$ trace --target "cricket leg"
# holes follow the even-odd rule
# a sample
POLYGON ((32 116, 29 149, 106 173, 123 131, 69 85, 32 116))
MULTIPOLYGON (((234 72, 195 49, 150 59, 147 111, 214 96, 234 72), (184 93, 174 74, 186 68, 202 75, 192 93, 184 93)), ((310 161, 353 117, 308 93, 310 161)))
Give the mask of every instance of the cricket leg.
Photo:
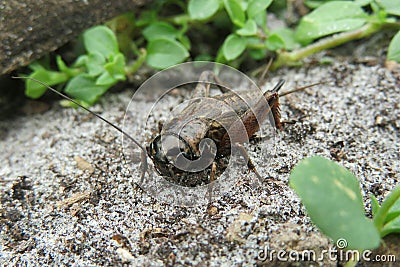
POLYGON ((261 183, 263 179, 261 175, 260 175, 256 169, 256 168, 246 150, 241 144, 237 143, 236 145, 235 143, 236 149, 237 147, 240 153, 245 159, 247 163, 247 166, 249 170, 254 172, 258 179, 260 183, 261 183))
POLYGON ((225 86, 223 82, 221 81, 217 75, 213 74, 213 77, 216 83, 216 84, 220 90, 222 94, 227 93, 231 91, 232 90, 228 88, 230 87, 225 86))
POLYGON ((212 164, 211 168, 210 177, 209 190, 208 194, 209 198, 209 205, 211 205, 212 201, 212 197, 213 183, 215 180, 216 173, 217 169, 217 164, 216 166, 215 160, 212 164))
POLYGON ((192 95, 192 98, 204 97, 208 97, 209 95, 209 91, 211 84, 215 84, 220 90, 223 93, 227 93, 231 91, 228 87, 224 85, 217 75, 216 75, 211 71, 205 71, 203 72, 202 72, 199 78, 199 81, 192 95))
POLYGON ((214 74, 210 71, 203 71, 200 76, 197 84, 191 96, 191 98, 209 97, 209 92, 210 86, 213 80, 214 76, 214 74))

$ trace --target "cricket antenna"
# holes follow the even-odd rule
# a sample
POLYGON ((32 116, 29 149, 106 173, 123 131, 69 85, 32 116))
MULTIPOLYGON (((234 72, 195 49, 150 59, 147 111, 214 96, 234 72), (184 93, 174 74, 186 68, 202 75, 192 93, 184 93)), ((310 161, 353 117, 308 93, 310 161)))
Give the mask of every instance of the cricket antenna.
POLYGON ((277 93, 281 88, 284 84, 285 82, 285 80, 281 79, 279 81, 272 90, 272 92, 277 93))
POLYGON ((270 59, 266 66, 262 72, 260 78, 259 76, 258 82, 257 82, 259 86, 264 85, 266 81, 266 79, 265 79, 268 72, 272 64, 273 60, 273 58, 270 58, 270 59))
POLYGON ((13 76, 12 78, 16 79, 20 79, 31 80, 35 82, 44 86, 53 92, 66 99, 80 107, 96 117, 100 119, 120 132, 132 141, 142 150, 141 153, 141 183, 143 182, 144 176, 146 171, 148 170, 147 155, 146 149, 136 140, 134 138, 124 131, 119 127, 103 117, 87 108, 82 105, 76 101, 62 93, 51 87, 45 83, 41 81, 31 77, 23 77, 13 76))
POLYGON ((296 88, 292 90, 287 91, 283 93, 279 94, 279 97, 282 97, 290 94, 296 92, 302 91, 306 89, 317 85, 323 84, 326 82, 322 81, 324 82, 320 82, 308 85, 302 87, 296 88))

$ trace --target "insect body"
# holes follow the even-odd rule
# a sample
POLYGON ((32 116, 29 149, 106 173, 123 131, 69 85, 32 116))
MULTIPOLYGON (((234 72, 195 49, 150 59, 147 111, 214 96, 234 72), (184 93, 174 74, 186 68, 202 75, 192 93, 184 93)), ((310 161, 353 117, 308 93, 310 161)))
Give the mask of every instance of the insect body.
POLYGON ((218 81, 219 87, 223 94, 212 97, 208 97, 211 79, 214 75, 209 72, 204 72, 200 77, 200 82, 194 91, 193 98, 183 110, 164 125, 160 133, 150 144, 147 148, 148 153, 154 164, 159 174, 176 183, 187 186, 194 186, 200 183, 213 181, 217 175, 223 171, 231 153, 231 146, 238 148, 247 161, 249 169, 259 175, 241 143, 245 142, 259 130, 260 125, 271 113, 276 128, 281 129, 279 98, 278 92, 285 81, 281 80, 272 91, 268 91, 261 95, 250 91, 238 94, 226 88, 218 81), (209 174, 210 179, 206 179, 209 174))

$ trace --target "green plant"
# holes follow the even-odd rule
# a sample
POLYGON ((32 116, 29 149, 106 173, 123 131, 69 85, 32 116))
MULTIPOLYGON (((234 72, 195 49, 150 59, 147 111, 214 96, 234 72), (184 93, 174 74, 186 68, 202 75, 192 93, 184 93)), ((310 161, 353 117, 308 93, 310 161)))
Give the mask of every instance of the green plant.
MULTIPOLYGON (((58 55, 56 61, 59 71, 55 71, 49 70, 39 64, 29 65, 33 70, 30 76, 51 86, 68 81, 65 90, 67 94, 87 105, 91 105, 113 85, 122 80, 125 80, 125 58, 123 54, 119 52, 118 44, 115 34, 108 28, 104 26, 98 26, 86 31, 83 35, 83 41, 87 54, 81 55, 71 67, 67 67, 61 57, 58 55)), ((38 98, 46 91, 46 87, 31 80, 26 80, 26 94, 33 98, 38 98)))
POLYGON ((303 160, 294 168, 290 176, 290 185, 300 197, 311 219, 321 231, 336 242, 340 239, 345 239, 347 242, 347 248, 361 250, 378 248, 381 238, 391 233, 400 233, 400 186, 395 187, 392 191, 380 205, 375 197, 371 194, 371 201, 373 220, 371 220, 364 215, 364 206, 360 189, 357 179, 351 172, 334 162, 318 156, 314 156, 303 160))
MULTIPOLYGON (((355 1, 335 1, 327 2, 302 18, 294 33, 296 41, 300 43, 304 47, 290 51, 282 51, 278 54, 277 59, 274 63, 274 68, 287 64, 292 64, 303 58, 326 49, 332 48, 350 41, 363 38, 371 35, 385 28, 390 28, 399 29, 400 25, 397 17, 400 16, 400 0, 357 0, 355 1), (367 7, 369 6, 373 12, 371 14, 367 13, 362 7, 367 7), (335 10, 340 10, 340 12, 332 12, 335 10), (322 39, 321 38, 325 36, 329 36, 322 39)), ((397 33, 397 38, 393 38, 390 44, 387 56, 388 60, 394 60, 399 62, 400 48, 400 39, 397 33)))
MULTIPOLYGON (((326 49, 334 47, 349 41, 369 36, 384 28, 399 29, 400 0, 310 1, 305 1, 309 8, 316 8, 301 18, 296 27, 269 28, 267 22, 267 12, 273 12, 278 15, 285 12, 286 1, 274 0, 189 0, 188 2, 179 0, 156 1, 136 17, 132 13, 121 16, 106 24, 114 31, 102 26, 98 26, 85 32, 83 38, 86 54, 79 57, 71 67, 67 67, 60 56, 56 59, 58 71, 51 70, 46 66, 35 63, 31 65, 33 72, 30 76, 52 85, 68 82, 64 92, 87 104, 93 104, 109 87, 131 75, 145 62, 154 69, 163 69, 189 59, 196 60, 212 60, 238 67, 244 62, 251 60, 262 60, 275 53, 276 59, 271 68, 298 64, 302 58, 326 49), (124 64, 132 62, 129 66, 124 64), (337 10, 341 12, 331 12, 337 10)), ((400 32, 391 41, 388 51, 388 59, 400 62, 400 32)), ((40 97, 46 89, 27 81, 26 95, 35 98, 40 97)))

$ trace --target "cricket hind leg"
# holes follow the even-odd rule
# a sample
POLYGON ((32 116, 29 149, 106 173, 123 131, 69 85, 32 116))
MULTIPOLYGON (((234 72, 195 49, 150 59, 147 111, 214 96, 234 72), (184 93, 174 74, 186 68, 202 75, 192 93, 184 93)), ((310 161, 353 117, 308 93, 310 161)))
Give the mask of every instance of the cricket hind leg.
POLYGON ((258 172, 255 166, 243 145, 236 143, 235 146, 239 151, 239 152, 244 158, 247 163, 247 166, 248 170, 254 172, 254 173, 258 179, 258 180, 261 184, 263 179, 262 177, 258 172))
POLYGON ((209 92, 211 84, 212 83, 214 78, 214 74, 210 71, 203 71, 200 76, 198 80, 198 82, 191 96, 191 98, 209 97, 209 92))
POLYGON ((209 205, 212 203, 213 189, 213 183, 216 179, 217 165, 215 161, 214 161, 211 166, 210 176, 210 180, 208 189, 209 205))
POLYGON ((198 83, 192 94, 191 98, 208 97, 209 97, 210 89, 211 84, 215 84, 223 94, 231 91, 228 87, 223 84, 216 74, 211 71, 203 71, 200 76, 199 79, 198 83))
POLYGON ((218 76, 214 74, 214 79, 216 83, 217 86, 221 92, 222 94, 227 93, 231 91, 228 86, 224 85, 224 83, 220 80, 218 76))

